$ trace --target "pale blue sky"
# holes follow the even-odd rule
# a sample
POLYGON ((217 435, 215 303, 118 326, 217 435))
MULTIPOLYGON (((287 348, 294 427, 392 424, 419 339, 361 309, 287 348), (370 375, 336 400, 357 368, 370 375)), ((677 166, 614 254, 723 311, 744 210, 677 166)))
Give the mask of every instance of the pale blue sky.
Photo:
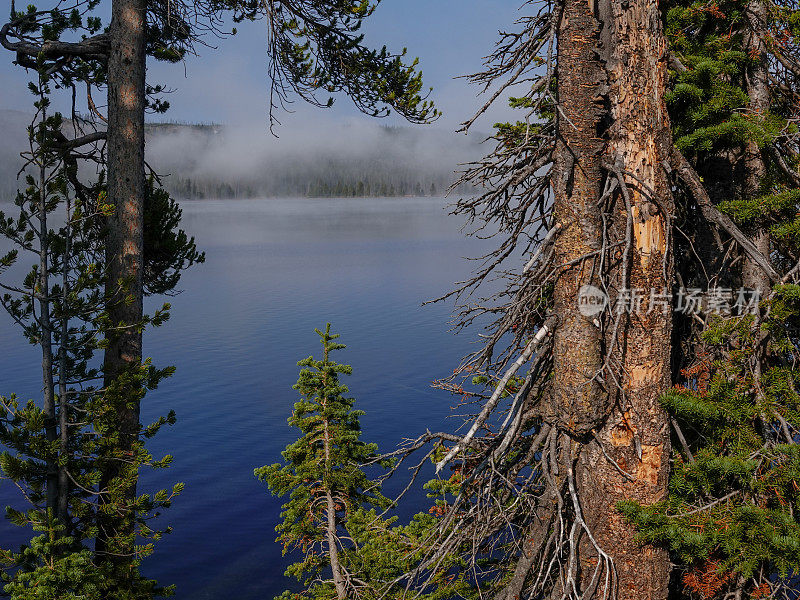
MULTIPOLYGON (((475 87, 454 78, 480 69, 481 58, 491 51, 499 29, 512 29, 523 0, 384 0, 364 31, 369 41, 377 45, 387 44, 390 49, 408 48, 410 56, 419 56, 427 85, 434 87, 434 99, 445 114, 438 126, 454 130, 479 104, 475 87)), ((232 38, 212 41, 218 48, 200 48, 200 56, 188 58, 185 64, 169 65, 150 62, 149 81, 163 83, 177 91, 168 98, 172 106, 165 118, 186 121, 239 123, 246 122, 266 127, 266 96, 268 87, 264 56, 265 34, 263 22, 239 24, 239 34, 232 38)), ((11 56, 7 51, 0 65, 0 107, 29 111, 30 97, 25 89, 24 70, 10 64, 11 56)), ((357 113, 343 96, 322 118, 335 120, 357 118, 357 113)), ((294 104, 297 112, 282 119, 284 131, 291 130, 293 124, 310 116, 310 108, 294 104)), ((503 106, 499 106, 478 124, 485 131, 495 121, 510 114, 503 106)))

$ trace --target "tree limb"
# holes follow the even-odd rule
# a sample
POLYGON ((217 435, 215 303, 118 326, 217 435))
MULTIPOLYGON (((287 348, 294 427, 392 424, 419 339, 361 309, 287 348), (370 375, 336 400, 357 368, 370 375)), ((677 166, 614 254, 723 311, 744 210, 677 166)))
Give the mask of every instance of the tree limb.
POLYGON ((675 170, 679 177, 688 187, 698 204, 705 219, 715 224, 725 230, 742 248, 747 254, 769 277, 774 282, 780 282, 781 278, 772 266, 769 258, 760 252, 752 242, 729 217, 720 211, 712 202, 699 176, 692 166, 677 148, 673 148, 670 157, 670 166, 675 170))
POLYGON ((0 29, 0 45, 9 50, 17 53, 18 57, 27 57, 35 59, 40 56, 51 59, 70 57, 87 59, 106 60, 110 49, 110 39, 105 32, 78 42, 46 41, 40 44, 21 40, 16 42, 9 40, 9 35, 20 21, 13 21, 4 25, 0 29))

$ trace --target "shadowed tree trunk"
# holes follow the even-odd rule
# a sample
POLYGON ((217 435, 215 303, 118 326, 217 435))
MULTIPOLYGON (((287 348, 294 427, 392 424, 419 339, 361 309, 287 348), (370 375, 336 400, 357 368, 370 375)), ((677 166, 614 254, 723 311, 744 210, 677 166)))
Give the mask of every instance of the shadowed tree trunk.
MULTIPOLYGON (((104 359, 106 387, 128 368, 138 366, 142 357, 142 336, 138 326, 142 318, 143 218, 143 201, 145 190, 144 144, 146 0, 113 0, 110 29, 111 47, 108 62, 108 127, 107 140, 108 202, 116 208, 109 222, 106 252, 109 271, 108 293, 110 297, 109 313, 112 324, 120 329, 111 337, 104 359)), ((116 403, 116 425, 119 436, 118 450, 121 457, 130 452, 137 439, 139 427, 139 401, 131 403, 116 403)), ((107 515, 100 519, 102 530, 98 539, 98 550, 103 553, 110 538, 128 534, 133 526, 129 514, 120 520, 114 515, 107 515)), ((111 460, 106 468, 100 488, 105 491, 119 472, 119 462, 111 460)), ((132 499, 136 494, 135 481, 125 495, 132 499)), ((133 548, 122 548, 122 554, 132 554, 133 548)))
POLYGON ((599 42, 600 24, 585 2, 566 0, 559 34, 558 73, 558 97, 562 100, 554 168, 554 221, 562 226, 554 248, 554 262, 559 265, 579 261, 563 270, 554 291, 554 310, 561 322, 554 334, 553 364, 557 384, 553 389, 549 418, 571 431, 589 431, 601 422, 606 412, 606 397, 596 376, 602 365, 601 330, 595 325, 593 316, 582 314, 578 301, 579 293, 584 286, 600 286, 599 258, 579 259, 601 249, 603 224, 599 200, 604 180, 602 165, 605 142, 600 136, 607 114, 603 93, 607 84, 605 68, 596 51, 599 42))
MULTIPOLYGON (((555 309, 561 323, 554 339, 554 396, 559 425, 573 437, 566 470, 574 469, 577 495, 591 539, 585 534, 580 546, 580 578, 576 586, 590 597, 603 597, 604 591, 621 600, 656 600, 668 597, 669 561, 666 551, 637 544, 634 530, 616 509, 621 500, 636 500, 646 505, 664 498, 667 489, 670 442, 667 416, 658 400, 671 384, 670 362, 672 265, 669 216, 674 212, 664 163, 671 150, 670 124, 663 98, 667 80, 666 48, 657 3, 653 0, 584 2, 567 0, 559 33, 558 80, 560 146, 556 155, 555 217, 565 230, 556 243, 557 264, 584 259, 561 273, 555 289, 555 309), (610 294, 610 310, 604 316, 579 310, 577 290, 584 284, 601 285, 610 294), (593 577, 601 555, 597 547, 614 562, 611 580, 593 577), (611 244, 611 265, 586 256, 611 244)), ((566 590, 555 589, 557 597, 566 590)))
MULTIPOLYGON (((69 452, 71 435, 69 423, 68 406, 69 385, 67 379, 68 366, 67 349, 66 345, 69 335, 69 319, 66 314, 62 314, 60 318, 60 342, 58 352, 59 375, 58 380, 60 449, 65 463, 69 452)), ((66 203, 66 220, 65 247, 61 267, 62 271, 61 292, 62 313, 66 311, 68 305, 70 292, 70 256, 72 249, 72 237, 70 221, 72 217, 71 203, 68 197, 66 203)), ((67 536, 70 532, 69 495, 70 483, 66 465, 61 463, 58 471, 59 483, 59 495, 57 503, 57 513, 61 521, 65 525, 67 536)))
MULTIPOLYGON (((754 59, 754 65, 747 73, 746 87, 749 99, 749 110, 758 118, 765 118, 770 106, 767 50, 756 32, 763 31, 767 15, 767 5, 761 0, 752 0, 748 5, 748 18, 749 30, 747 38, 747 47, 749 55, 754 59)), ((762 152, 755 140, 749 139, 745 148, 742 193, 745 199, 757 198, 765 194, 763 183, 767 178, 767 169, 762 152)), ((769 274, 756 263, 749 255, 745 254, 742 269, 742 287, 752 291, 754 301, 761 301, 768 295, 772 284, 769 274)), ((752 359, 752 370, 757 398, 763 401, 762 375, 766 367, 766 335, 760 328, 762 317, 760 310, 756 309, 755 334, 758 341, 752 359)), ((758 225, 746 231, 759 251, 766 257, 770 257, 771 238, 768 226, 758 225)), ((768 419, 762 415, 762 420, 766 426, 768 419)))
MULTIPOLYGON (((747 39, 747 49, 756 64, 749 70, 746 84, 749 98, 749 109, 758 117, 765 117, 769 109, 768 55, 765 46, 756 33, 763 30, 767 14, 767 8, 763 0, 754 0, 748 4, 748 19, 750 28, 747 39)), ((744 164, 745 171, 743 191, 745 198, 754 198, 762 195, 762 183, 766 177, 766 166, 760 149, 755 141, 750 140, 746 146, 744 164)), ((757 291, 762 299, 771 286, 769 275, 755 263, 749 256, 745 255, 742 273, 743 277, 742 285, 746 288, 757 291)), ((768 257, 770 250, 770 232, 762 226, 748 233, 761 253, 768 257)))
MULTIPOLYGON (((326 506, 326 528, 327 550, 331 566, 333 580, 338 600, 346 598, 346 589, 338 554, 337 529, 337 516, 336 505, 331 488, 327 487, 325 492, 326 506)), ((323 415, 324 423, 324 431, 323 435, 325 466, 325 478, 330 477, 332 467, 331 458, 331 438, 329 418, 323 415)), ((327 398, 322 398, 323 411, 327 406, 327 398)), ((328 361, 328 349, 325 350, 324 360, 328 361)), ((325 485, 329 487, 330 483, 326 481, 325 485)))
MULTIPOLYGON (((44 150, 45 138, 41 142, 39 160, 39 200, 38 204, 39 262, 39 274, 38 287, 39 297, 40 345, 42 353, 43 393, 43 407, 45 418, 46 436, 48 443, 55 443, 58 435, 54 379, 53 374, 54 365, 49 273, 50 269, 49 258, 49 237, 47 204, 48 200, 47 193, 48 177, 46 161, 48 156, 44 150)), ((46 507, 50 517, 56 517, 59 489, 58 465, 54 461, 48 460, 46 466, 47 473, 46 486, 46 507)), ((43 103, 41 120, 43 129, 47 115, 46 108, 43 103)))

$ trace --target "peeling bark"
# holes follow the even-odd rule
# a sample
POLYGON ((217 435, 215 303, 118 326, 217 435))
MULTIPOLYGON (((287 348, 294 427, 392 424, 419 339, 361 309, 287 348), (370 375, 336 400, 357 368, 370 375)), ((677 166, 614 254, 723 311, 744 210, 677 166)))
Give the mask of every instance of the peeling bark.
POLYGON ((671 302, 667 311, 651 303, 651 289, 658 293, 672 288, 671 218, 674 211, 664 163, 669 158, 671 146, 670 124, 664 97, 666 88, 668 55, 657 3, 652 0, 611 0, 606 23, 611 44, 608 64, 611 119, 606 159, 623 178, 630 198, 616 204, 615 225, 619 239, 625 239, 621 225, 632 219, 632 249, 614 269, 622 287, 642 291, 642 308, 624 316, 619 340, 607 339, 611 365, 618 365, 615 401, 612 412, 579 463, 578 480, 585 494, 584 515, 600 546, 613 558, 618 579, 616 599, 623 600, 656 600, 668 597, 669 559, 666 550, 643 546, 635 541, 635 532, 616 509, 619 501, 634 500, 647 505, 665 498, 669 475, 670 435, 668 419, 658 400, 671 384, 671 302), (633 476, 632 480, 620 473, 619 469, 633 476))
POLYGON ((664 164, 670 158, 671 142, 670 124, 664 100, 668 57, 657 4, 652 0, 602 0, 597 4, 567 0, 559 40, 559 96, 564 103, 559 128, 562 140, 557 162, 555 218, 565 227, 556 244, 557 259, 561 264, 600 249, 604 239, 600 204, 607 198, 607 240, 621 245, 610 253, 615 260, 598 271, 596 262, 590 260, 563 272, 556 285, 556 311, 563 323, 555 335, 553 407, 569 419, 560 425, 573 436, 576 481, 584 518, 598 546, 613 559, 616 578, 609 589, 592 577, 600 556, 586 535, 580 545, 581 591, 595 598, 607 593, 620 600, 663 600, 668 596, 669 562, 666 551, 637 544, 634 531, 617 510, 618 501, 634 500, 647 504, 663 499, 667 490, 670 443, 668 419, 658 400, 671 383, 671 308, 650 307, 650 291, 672 290, 671 224, 673 205, 664 164), (577 311, 577 292, 584 283, 598 286, 598 276, 609 289, 612 305, 623 289, 642 289, 641 310, 618 318, 613 309, 605 318, 603 331, 577 311), (592 376, 606 361, 602 380, 592 376), (568 154, 575 157, 574 168, 570 168, 568 154), (614 192, 613 185, 625 184, 614 192))

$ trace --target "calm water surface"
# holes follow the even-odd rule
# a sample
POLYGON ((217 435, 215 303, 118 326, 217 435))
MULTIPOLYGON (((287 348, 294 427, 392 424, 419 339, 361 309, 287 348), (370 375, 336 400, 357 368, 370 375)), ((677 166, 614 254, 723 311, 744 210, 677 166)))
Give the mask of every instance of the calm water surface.
MULTIPOLYGON (((368 412, 363 419, 364 439, 378 441, 383 449, 391 449, 404 437, 455 423, 444 421, 452 402, 448 395, 430 388, 431 380, 445 376, 471 348, 471 338, 447 332, 452 304, 421 307, 422 301, 438 296, 467 275, 472 266, 462 257, 480 254, 480 242, 465 239, 459 231, 460 221, 446 215, 444 199, 400 198, 392 199, 310 199, 184 202, 184 228, 195 236, 208 261, 183 276, 180 295, 170 300, 174 314, 168 324, 145 335, 145 352, 158 365, 176 365, 177 374, 145 399, 142 418, 151 419, 174 408, 179 420, 149 444, 155 455, 173 454, 173 468, 143 477, 143 488, 166 487, 179 480, 187 486, 165 518, 175 531, 158 544, 156 553, 145 564, 144 571, 164 584, 176 583, 178 600, 266 599, 288 587, 282 573, 287 563, 274 540, 281 502, 251 475, 254 467, 280 460, 279 453, 296 434, 285 422, 296 396, 297 360, 320 351, 315 329, 330 321, 348 348, 340 352, 337 360, 354 365, 354 374, 346 381, 359 406, 368 412)), ((3 312, 0 316, 0 393, 35 398, 40 387, 40 358, 3 312)), ((19 504, 19 497, 8 483, 0 480, 0 505, 19 504)), ((4 540, 19 534, 8 523, 0 523, 0 535, 4 540)), ((425 508, 418 491, 403 512, 425 508)))

